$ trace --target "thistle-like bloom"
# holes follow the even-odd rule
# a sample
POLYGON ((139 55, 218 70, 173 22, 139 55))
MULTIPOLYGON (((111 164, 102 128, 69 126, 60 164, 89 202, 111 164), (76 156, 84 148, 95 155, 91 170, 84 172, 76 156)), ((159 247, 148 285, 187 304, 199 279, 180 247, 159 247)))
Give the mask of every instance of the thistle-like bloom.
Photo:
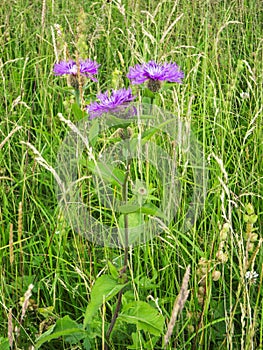
POLYGON ((132 95, 132 92, 130 88, 126 89, 125 88, 118 90, 112 90, 111 92, 107 91, 105 93, 101 93, 97 94, 97 98, 100 102, 93 102, 85 107, 87 111, 90 116, 90 119, 94 119, 96 117, 100 116, 104 113, 120 114, 124 115, 126 112, 126 118, 128 113, 129 102, 133 101, 136 97, 132 95))
POLYGON ((78 65, 74 60, 64 61, 62 61, 54 65, 54 74, 57 75, 66 75, 77 76, 78 72, 78 67, 79 65, 79 73, 84 76, 94 81, 98 81, 97 80, 93 75, 97 74, 98 72, 98 68, 100 65, 95 61, 93 61, 89 59, 85 60, 80 60, 78 65))
POLYGON ((182 79, 184 78, 184 74, 179 68, 176 63, 169 63, 159 64, 154 61, 150 61, 147 63, 143 63, 142 65, 138 64, 134 67, 130 67, 127 77, 131 80, 132 84, 141 84, 148 80, 148 87, 151 91, 155 92, 159 90, 161 86, 161 81, 174 82, 178 83, 182 83, 182 79))

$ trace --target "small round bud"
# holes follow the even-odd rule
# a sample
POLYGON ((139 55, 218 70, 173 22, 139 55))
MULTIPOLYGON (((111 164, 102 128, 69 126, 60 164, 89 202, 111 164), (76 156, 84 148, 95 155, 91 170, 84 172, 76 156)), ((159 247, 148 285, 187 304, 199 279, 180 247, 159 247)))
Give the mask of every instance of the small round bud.
POLYGON ((219 280, 221 276, 221 272, 217 270, 215 270, 214 272, 213 270, 212 277, 213 281, 218 281, 219 280))
POLYGON ((207 265, 207 261, 206 258, 202 258, 204 257, 200 258, 199 263, 197 264, 202 265, 207 265))
POLYGON ((207 266, 205 266, 201 268, 201 275, 203 276, 207 274, 207 266))
POLYGON ((258 239, 258 234, 254 233, 253 232, 250 236, 250 242, 256 242, 258 239))
POLYGON ((251 242, 247 244, 247 248, 250 253, 254 251, 254 243, 251 243, 251 242))
POLYGON ((196 271, 196 273, 198 276, 202 276, 202 272, 200 268, 199 267, 196 271))
POLYGON ((228 232, 230 228, 230 224, 227 222, 223 224, 223 230, 224 230, 228 232))
POLYGON ((206 278, 204 277, 203 276, 199 282, 200 286, 201 286, 205 287, 206 285, 206 278))
POLYGON ((228 236, 228 232, 222 229, 220 232, 220 239, 221 241, 225 241, 226 240, 228 236))
POLYGON ((204 296, 200 295, 199 294, 197 298, 198 300, 198 304, 201 305, 203 304, 204 300, 204 296))
POLYGON ((187 327, 188 332, 189 334, 193 334, 195 330, 195 329, 193 325, 188 324, 187 327))
POLYGON ((246 213, 249 215, 253 215, 254 213, 254 209, 251 203, 248 203, 245 207, 246 213))
POLYGON ((228 260, 228 255, 221 250, 217 252, 216 256, 218 260, 222 263, 226 263, 228 260))
POLYGON ((249 216, 249 222, 253 224, 257 221, 258 217, 256 214, 252 214, 254 215, 249 216))
POLYGON ((200 286, 198 289, 198 295, 200 296, 204 296, 205 292, 205 290, 204 286, 200 286))

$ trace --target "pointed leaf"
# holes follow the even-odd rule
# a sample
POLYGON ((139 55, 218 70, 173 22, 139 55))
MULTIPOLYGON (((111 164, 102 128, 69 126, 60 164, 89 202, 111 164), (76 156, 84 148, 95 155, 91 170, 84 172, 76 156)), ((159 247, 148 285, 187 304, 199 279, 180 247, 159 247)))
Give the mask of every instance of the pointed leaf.
POLYGON ((110 273, 114 280, 118 280, 119 276, 119 272, 116 266, 115 267, 111 261, 108 261, 108 266, 110 273))
POLYGON ((9 344, 8 338, 6 338, 0 337, 0 349, 3 350, 8 350, 10 349, 9 344))
POLYGON ((155 308, 151 307, 148 303, 141 301, 135 301, 125 305, 121 314, 119 314, 118 320, 119 320, 136 325, 138 330, 142 330, 150 333, 154 335, 159 336, 163 333, 164 322, 164 318, 155 308))
POLYGON ((157 216, 161 218, 165 219, 167 218, 165 214, 157 207, 154 204, 150 203, 145 203, 141 208, 141 213, 147 214, 148 215, 157 216))
POLYGON ((88 161, 85 163, 90 171, 101 178, 106 182, 108 182, 112 184, 113 185, 119 186, 123 184, 125 177, 125 172, 118 168, 114 167, 109 164, 105 164, 101 162, 88 161))
POLYGON ((120 206, 118 209, 119 212, 123 214, 127 214, 131 213, 136 212, 139 210, 140 210, 140 206, 135 204, 127 204, 120 206))
POLYGON ((96 118, 92 120, 90 129, 89 130, 89 140, 92 147, 94 147, 98 138, 99 130, 99 122, 96 118))
POLYGON ((84 328, 86 328, 88 324, 90 324, 91 323, 94 316, 101 306, 102 306, 103 302, 107 301, 114 297, 126 284, 118 284, 118 283, 115 279, 110 276, 106 275, 103 275, 98 278, 95 283, 92 289, 91 294, 91 301, 87 307, 84 319, 84 328))
POLYGON ((82 329, 82 325, 79 325, 77 322, 73 321, 68 315, 58 320, 55 325, 54 325, 44 333, 38 337, 35 346, 36 349, 40 348, 41 345, 51 340, 56 339, 62 336, 65 336, 64 340, 72 344, 76 344, 79 340, 86 338, 88 336, 87 332, 82 329))
POLYGON ((81 110, 81 109, 77 103, 73 103, 72 106, 72 110, 76 119, 79 120, 80 120, 84 117, 85 113, 85 112, 81 110))

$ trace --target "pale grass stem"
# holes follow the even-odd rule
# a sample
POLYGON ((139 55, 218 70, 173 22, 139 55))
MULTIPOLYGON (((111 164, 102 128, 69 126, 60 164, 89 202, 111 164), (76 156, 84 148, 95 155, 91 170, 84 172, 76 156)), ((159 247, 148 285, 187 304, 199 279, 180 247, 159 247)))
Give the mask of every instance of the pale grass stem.
POLYGON ((23 275, 23 269, 24 271, 23 262, 23 251, 22 242, 23 224, 23 209, 22 202, 19 203, 18 216, 18 238, 20 254, 20 272, 22 277, 23 275))
POLYGON ((11 222, 9 232, 9 244, 10 260, 10 264, 12 267, 14 260, 14 253, 13 236, 13 225, 11 222))
POLYGON ((12 308, 10 308, 8 314, 8 339, 10 350, 14 349, 13 348, 13 343, 14 339, 13 334, 13 330, 12 313, 12 308))
POLYGON ((27 310, 30 304, 30 298, 32 294, 32 290, 34 287, 33 283, 32 285, 31 283, 28 287, 27 291, 25 293, 23 298, 22 309, 20 318, 19 322, 19 326, 15 327, 16 340, 17 339, 18 339, 20 335, 20 328, 21 330, 23 320, 25 316, 27 310))
POLYGON ((46 10, 46 0, 43 0, 42 3, 42 9, 41 20, 42 34, 44 31, 45 22, 46 10))
POLYGON ((182 285, 179 293, 174 303, 174 304, 170 320, 167 329, 167 331, 164 337, 164 348, 166 348, 168 344, 172 334, 178 314, 181 312, 189 295, 188 284, 190 276, 190 264, 187 268, 183 278, 182 285))
POLYGON ((9 139, 10 137, 11 139, 12 135, 20 129, 23 127, 21 126, 16 126, 6 137, 1 143, 0 145, 0 149, 2 149, 5 144, 9 139))

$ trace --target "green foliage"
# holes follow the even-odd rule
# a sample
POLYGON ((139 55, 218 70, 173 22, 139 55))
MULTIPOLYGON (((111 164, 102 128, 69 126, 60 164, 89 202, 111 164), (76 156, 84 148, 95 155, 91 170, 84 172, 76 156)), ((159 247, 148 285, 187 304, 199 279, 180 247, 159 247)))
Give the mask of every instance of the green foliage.
POLYGON ((106 164, 102 162, 98 161, 86 161, 85 164, 89 170, 93 173, 98 176, 99 180, 101 178, 105 181, 117 186, 119 186, 122 184, 125 177, 125 173, 121 169, 114 167, 109 164, 106 164))
POLYGON ((9 344, 9 342, 7 338, 0 337, 0 344, 1 350, 8 350, 10 349, 9 344))
POLYGON ((42 334, 36 341, 35 347, 38 349, 42 346, 41 345, 54 339, 56 339, 60 337, 64 337, 64 341, 71 344, 72 345, 76 344, 81 340, 88 337, 88 332, 83 330, 79 324, 72 320, 68 315, 57 321, 56 324, 50 327, 49 330, 42 334))
MULTIPOLYGON (((64 341, 72 345, 77 344, 84 339, 85 349, 90 349, 91 344, 94 343, 93 339, 97 334, 92 329, 96 329, 96 314, 102 305, 113 298, 121 290, 128 284, 119 284, 117 279, 107 275, 103 275, 96 280, 91 292, 91 300, 87 307, 83 323, 83 325, 79 324, 68 316, 66 316, 60 319, 45 332, 38 337, 35 345, 36 349, 40 348, 44 343, 63 337, 64 341)), ((136 325, 137 330, 152 334, 156 336, 163 334, 164 318, 157 310, 145 302, 139 301, 133 301, 124 305, 123 309, 118 318, 119 322, 123 321, 126 323, 136 325)), ((111 263, 111 270, 113 270, 113 266, 111 263)), ((114 273, 117 278, 115 269, 114 273)), ((118 332, 118 325, 116 330, 118 332)))
POLYGON ((95 314, 99 309, 105 302, 110 300, 122 289, 123 289, 126 284, 118 284, 118 281, 110 276, 104 275, 97 279, 92 289, 91 294, 91 300, 87 307, 85 314, 84 323, 84 329, 88 325, 92 323, 93 318, 95 314))
POLYGON ((119 320, 122 321, 133 324, 135 324, 138 330, 143 330, 144 332, 148 332, 154 335, 159 336, 163 333, 164 322, 165 320, 163 316, 155 309, 147 303, 142 301, 134 301, 125 305, 124 305, 123 309, 119 316, 119 320))

